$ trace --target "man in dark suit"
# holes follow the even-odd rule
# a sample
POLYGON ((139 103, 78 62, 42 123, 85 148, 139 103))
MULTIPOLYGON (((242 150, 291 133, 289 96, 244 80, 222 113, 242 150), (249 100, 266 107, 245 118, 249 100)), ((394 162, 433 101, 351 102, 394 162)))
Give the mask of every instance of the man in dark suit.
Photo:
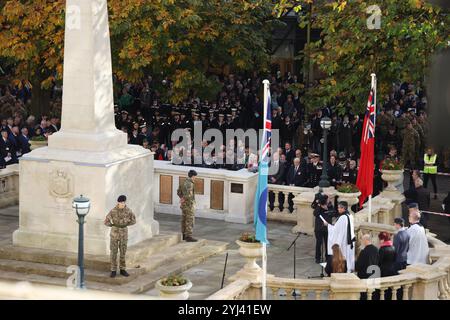
POLYGON ((407 264, 407 253, 409 249, 409 235, 406 230, 405 223, 403 218, 394 218, 394 226, 398 232, 394 236, 393 243, 394 249, 395 247, 396 257, 395 262, 397 271, 401 270, 406 268, 407 264))
POLYGON ((30 147, 29 138, 29 134, 28 129, 27 127, 23 127, 21 131, 21 135, 19 136, 19 140, 21 147, 21 151, 22 155, 23 155, 30 152, 31 151, 30 147))
POLYGON ((16 151, 14 147, 14 143, 11 142, 8 137, 9 135, 7 130, 2 130, 1 132, 0 145, 1 160, 0 161, 0 167, 3 168, 7 165, 15 163, 17 163, 16 151))
POLYGON ((290 142, 286 142, 288 143, 285 143, 285 148, 284 152, 286 156, 286 160, 288 164, 292 164, 293 159, 294 161, 295 156, 295 152, 292 148, 292 146, 290 142))
MULTIPOLYGON (((301 159, 297 158, 293 159, 293 164, 289 169, 287 173, 286 178, 287 185, 291 186, 302 187, 307 183, 307 176, 306 172, 305 167, 301 165, 301 159)), ((292 193, 289 193, 288 198, 289 210, 292 214, 293 210, 293 202, 292 200, 294 197, 292 193)))
MULTIPOLYGON (((269 180, 269 184, 273 184, 282 185, 284 184, 286 169, 285 162, 281 160, 278 151, 273 153, 272 158, 271 165, 270 163, 269 173, 271 173, 268 178, 269 180)), ((269 192, 269 206, 272 212, 275 206, 274 202, 275 200, 275 195, 273 192, 269 192)), ((278 198, 279 202, 278 204, 280 210, 283 210, 284 196, 281 192, 278 198)))
POLYGON ((429 211, 430 207, 430 203, 431 199, 430 195, 430 191, 429 191, 423 187, 423 181, 419 178, 414 181, 415 185, 416 195, 417 202, 420 210, 422 213, 421 215, 421 219, 420 223, 422 224, 424 228, 427 228, 428 215, 430 215, 428 213, 424 213, 423 211, 429 211))

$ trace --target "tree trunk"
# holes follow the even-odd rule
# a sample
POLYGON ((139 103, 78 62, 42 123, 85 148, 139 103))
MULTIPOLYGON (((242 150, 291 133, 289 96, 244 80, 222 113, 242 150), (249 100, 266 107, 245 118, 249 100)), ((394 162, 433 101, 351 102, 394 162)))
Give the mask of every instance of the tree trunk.
POLYGON ((32 84, 31 110, 29 110, 30 114, 36 117, 36 121, 39 122, 42 115, 48 115, 50 108, 50 100, 51 94, 50 90, 42 89, 41 84, 42 79, 33 79, 32 84))

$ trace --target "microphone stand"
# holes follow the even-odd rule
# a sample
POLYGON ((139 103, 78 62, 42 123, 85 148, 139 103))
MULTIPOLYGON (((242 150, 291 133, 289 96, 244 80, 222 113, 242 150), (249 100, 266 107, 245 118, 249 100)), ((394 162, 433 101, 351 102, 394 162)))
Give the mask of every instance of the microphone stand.
MULTIPOLYGON (((308 235, 305 233, 298 232, 297 235, 297 236, 287 249, 288 252, 293 246, 293 256, 294 262, 293 269, 294 267, 293 273, 293 277, 295 280, 296 276, 296 241, 299 239, 300 235, 308 235)), ((294 289, 292 296, 296 297, 298 295, 294 289)))

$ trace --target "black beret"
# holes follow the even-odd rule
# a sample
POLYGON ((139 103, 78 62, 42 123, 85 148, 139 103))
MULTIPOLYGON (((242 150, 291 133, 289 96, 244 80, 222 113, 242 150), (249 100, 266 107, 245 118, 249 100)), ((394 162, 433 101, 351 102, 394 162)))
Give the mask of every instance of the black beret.
POLYGON ((197 172, 194 170, 190 170, 188 173, 188 177, 197 176, 197 172))
POLYGON ((117 202, 126 202, 127 199, 125 195, 120 195, 117 200, 117 202))

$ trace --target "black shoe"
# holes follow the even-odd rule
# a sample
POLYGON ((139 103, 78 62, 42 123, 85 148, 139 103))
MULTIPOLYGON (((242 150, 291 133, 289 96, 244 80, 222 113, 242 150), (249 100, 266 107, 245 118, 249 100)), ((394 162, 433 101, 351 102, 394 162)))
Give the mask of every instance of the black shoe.
POLYGON ((120 270, 120 274, 125 277, 128 277, 129 275, 129 273, 125 270, 120 270))
POLYGON ((321 260, 319 259, 315 259, 315 263, 317 264, 321 263, 321 260))
POLYGON ((116 276, 116 271, 111 271, 110 277, 113 278, 117 277, 116 276))
POLYGON ((187 242, 197 242, 198 240, 194 238, 190 237, 186 237, 185 240, 187 242))

